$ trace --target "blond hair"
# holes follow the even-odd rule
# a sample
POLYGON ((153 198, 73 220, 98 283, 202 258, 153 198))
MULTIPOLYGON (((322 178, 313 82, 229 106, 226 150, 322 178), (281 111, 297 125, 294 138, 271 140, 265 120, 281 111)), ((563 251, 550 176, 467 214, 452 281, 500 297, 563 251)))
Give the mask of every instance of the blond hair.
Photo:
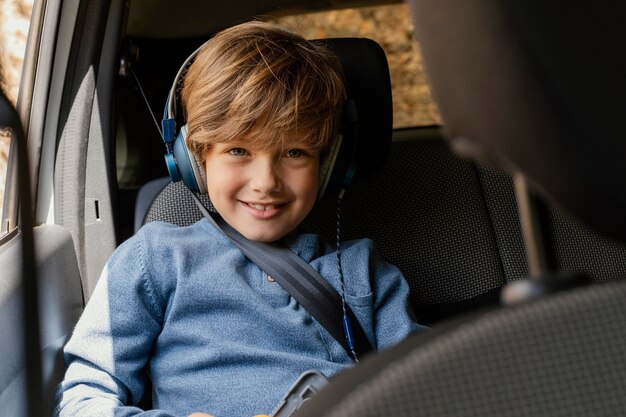
POLYGON ((308 41, 299 35, 262 22, 248 22, 230 28, 218 33, 204 45, 185 75, 181 96, 188 128, 187 145, 201 161, 212 144, 245 138, 264 148, 294 138, 302 140, 315 150, 324 151, 338 131, 342 106, 345 99, 345 93, 340 64, 333 52, 323 45, 308 41))

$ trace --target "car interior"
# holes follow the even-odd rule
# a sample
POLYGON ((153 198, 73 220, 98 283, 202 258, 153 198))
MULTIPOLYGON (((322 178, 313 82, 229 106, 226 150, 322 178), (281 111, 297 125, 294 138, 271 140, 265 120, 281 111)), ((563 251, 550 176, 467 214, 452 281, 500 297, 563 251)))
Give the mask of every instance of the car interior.
MULTIPOLYGON (((619 128, 626 114, 624 65, 615 62, 616 51, 623 50, 625 6, 606 3, 561 6, 530 2, 471 0, 464 2, 410 0, 413 24, 444 125, 394 128, 388 63, 366 59, 349 40, 337 51, 358 106, 357 160, 360 168, 341 205, 341 239, 372 238, 383 258, 401 269, 411 289, 410 303, 417 321, 432 328, 366 360, 336 378, 301 410, 300 416, 494 416, 619 415, 625 408, 622 388, 626 378, 624 310, 626 261, 625 184, 621 158, 626 154, 619 128)), ((0 411, 12 416, 49 414, 64 367, 61 351, 111 252, 145 223, 158 220, 186 226, 202 217, 183 184, 169 181, 159 129, 161 113, 174 76, 186 57, 218 30, 255 18, 267 20, 324 10, 393 5, 394 1, 240 1, 221 4, 181 0, 174 6, 163 0, 40 2, 33 11, 30 49, 37 58, 23 73, 21 116, 28 142, 34 213, 34 250, 38 289, 22 293, 24 232, 18 229, 18 191, 9 190, 13 203, 4 209, 15 227, 0 240, 0 267, 6 277, 0 284, 0 411), (28 370, 34 353, 21 342, 28 329, 25 300, 33 294, 38 302, 41 370, 28 370)), ((336 199, 320 200, 302 227, 331 241, 336 237, 336 199)), ((11 153, 13 174, 18 155, 11 153)))

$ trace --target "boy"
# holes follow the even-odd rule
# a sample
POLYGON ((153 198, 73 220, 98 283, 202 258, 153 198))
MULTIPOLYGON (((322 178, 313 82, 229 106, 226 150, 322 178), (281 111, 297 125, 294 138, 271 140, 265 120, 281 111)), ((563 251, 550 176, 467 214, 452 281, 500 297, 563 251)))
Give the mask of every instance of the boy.
MULTIPOLYGON (((329 377, 352 364, 352 358, 292 297, 239 251, 222 232, 204 219, 193 225, 181 228, 162 223, 150 223, 117 249, 110 259, 66 349, 67 375, 59 388, 57 414, 62 416, 143 415, 135 405, 143 394, 146 370, 153 384, 153 416, 185 416, 198 411, 221 417, 239 417, 271 412, 300 373, 315 368, 329 377)), ((329 51, 298 36, 259 22, 237 26, 219 33, 205 44, 186 74, 181 97, 189 130, 186 143, 205 167, 208 193, 216 210, 227 223, 250 240, 270 242, 280 239, 340 291, 335 248, 322 244, 317 236, 294 233, 317 199, 321 157, 336 134, 345 93, 337 58, 329 51)), ((420 327, 411 320, 407 304, 408 288, 399 270, 378 260, 370 240, 346 242, 342 248, 346 299, 376 350, 395 344, 420 327)))

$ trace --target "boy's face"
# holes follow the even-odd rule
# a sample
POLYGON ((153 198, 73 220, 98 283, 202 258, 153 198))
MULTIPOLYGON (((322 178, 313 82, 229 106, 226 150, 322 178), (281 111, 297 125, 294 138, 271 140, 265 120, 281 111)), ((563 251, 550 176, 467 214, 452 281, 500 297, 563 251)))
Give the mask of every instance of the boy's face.
POLYGON ((245 139, 237 142, 216 143, 207 151, 205 164, 208 190, 213 205, 226 222, 250 240, 269 242, 277 240, 295 230, 312 208, 316 200, 318 187, 319 163, 319 154, 296 140, 284 144, 282 148, 259 149, 251 146, 245 139))

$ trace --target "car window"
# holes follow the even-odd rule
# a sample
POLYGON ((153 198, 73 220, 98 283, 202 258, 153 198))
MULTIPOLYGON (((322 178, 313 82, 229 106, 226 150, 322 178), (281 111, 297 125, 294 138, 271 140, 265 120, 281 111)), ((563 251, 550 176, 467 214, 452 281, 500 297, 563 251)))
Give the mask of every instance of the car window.
MULTIPOLYGON (((32 10, 33 0, 13 0, 0 2, 0 81, 2 89, 13 104, 17 104, 19 85, 31 14, 32 10)), ((11 131, 0 127, 0 213, 2 213, 2 226, 0 230, 0 235, 6 233, 4 209, 5 190, 10 184, 6 184, 7 174, 7 162, 10 149, 11 131)))
POLYGON ((385 51, 389 62, 393 99, 393 128, 437 125, 441 123, 438 111, 432 99, 430 89, 426 80, 418 44, 414 38, 410 14, 407 4, 394 5, 348 9, 273 18, 268 20, 279 25, 295 31, 310 39, 337 37, 365 37, 377 41, 385 51))
MULTIPOLYGON (((11 131, 10 129, 0 125, 0 213, 2 213, 3 207, 4 196, 5 186, 7 174, 7 164, 10 145, 11 131)), ((0 236, 4 232, 4 228, 2 228, 2 232, 0 232, 0 236)))

